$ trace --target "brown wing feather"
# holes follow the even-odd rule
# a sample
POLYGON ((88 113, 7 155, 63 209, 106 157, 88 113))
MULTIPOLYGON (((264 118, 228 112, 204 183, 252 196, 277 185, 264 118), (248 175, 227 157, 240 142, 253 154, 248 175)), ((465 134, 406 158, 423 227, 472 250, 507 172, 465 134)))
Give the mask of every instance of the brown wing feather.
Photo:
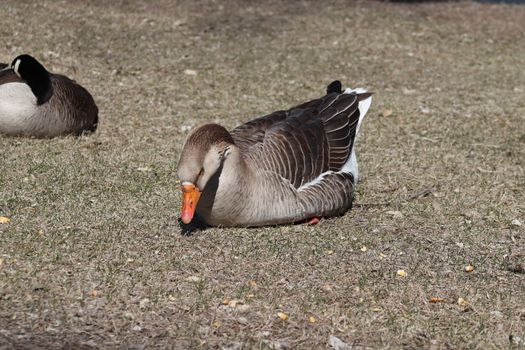
MULTIPOLYGON (((17 82, 24 82, 24 80, 22 79, 10 69, 3 71, 0 72, 0 85, 3 84, 17 82)), ((0 70, 8 66, 5 64, 0 64, 0 70)))
POLYGON ((339 171, 347 161, 351 153, 359 116, 358 102, 370 94, 345 94, 331 93, 319 99, 311 101, 287 111, 277 112, 278 118, 272 115, 259 118, 247 124, 257 121, 259 128, 255 131, 247 128, 243 138, 236 137, 242 142, 250 136, 248 129, 256 135, 254 142, 253 133, 247 155, 251 158, 265 170, 273 172, 286 179, 296 188, 300 187, 328 170, 339 171), (263 122, 264 118, 270 117, 271 122, 267 119, 263 122))
POLYGON ((267 115, 259 117, 237 127, 230 132, 237 146, 244 152, 249 150, 253 146, 264 141, 266 131, 274 125, 284 120, 289 117, 301 114, 307 109, 312 108, 317 108, 322 99, 317 99, 315 100, 309 101, 288 110, 277 111, 267 115))
POLYGON ((287 115, 285 111, 278 111, 271 114, 257 118, 237 127, 230 132, 237 146, 244 152, 254 145, 263 141, 267 129, 272 126, 272 125, 285 119, 287 115))

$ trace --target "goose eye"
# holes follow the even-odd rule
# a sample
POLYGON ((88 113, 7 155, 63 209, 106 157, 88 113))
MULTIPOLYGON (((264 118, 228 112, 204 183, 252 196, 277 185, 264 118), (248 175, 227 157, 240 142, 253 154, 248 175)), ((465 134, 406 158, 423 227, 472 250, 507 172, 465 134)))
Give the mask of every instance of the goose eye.
POLYGON ((198 176, 199 179, 203 174, 204 172, 204 169, 202 168, 199 173, 198 176))

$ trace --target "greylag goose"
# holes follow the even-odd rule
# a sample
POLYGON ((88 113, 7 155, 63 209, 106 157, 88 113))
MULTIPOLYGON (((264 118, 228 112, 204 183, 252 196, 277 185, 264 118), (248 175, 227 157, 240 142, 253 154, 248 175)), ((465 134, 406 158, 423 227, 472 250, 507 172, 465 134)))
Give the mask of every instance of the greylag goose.
POLYGON ((308 219, 341 215, 351 208, 358 171, 355 149, 355 139, 363 119, 371 103, 371 94, 362 89, 347 89, 342 93, 340 82, 336 81, 328 86, 326 95, 287 110, 282 110, 255 119, 237 127, 230 132, 218 124, 206 124, 193 129, 188 136, 179 159, 178 174, 183 194, 181 214, 181 221, 186 224, 191 222, 195 213, 207 224, 213 226, 257 226, 299 222, 308 219))
POLYGON ((62 75, 50 73, 35 59, 28 55, 22 55, 15 58, 10 65, 0 64, 0 133, 16 136, 32 136, 42 138, 48 138, 67 134, 79 135, 86 131, 95 131, 98 123, 98 109, 92 97, 88 91, 74 81, 62 75))

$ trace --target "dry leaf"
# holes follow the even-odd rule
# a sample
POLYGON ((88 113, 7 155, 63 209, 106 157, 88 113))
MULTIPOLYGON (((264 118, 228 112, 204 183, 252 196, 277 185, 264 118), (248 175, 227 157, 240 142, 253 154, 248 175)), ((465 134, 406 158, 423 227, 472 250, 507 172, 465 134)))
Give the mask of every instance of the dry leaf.
POLYGON ((212 325, 214 328, 218 328, 222 325, 221 321, 217 320, 215 320, 212 324, 212 325))
POLYGON ((365 246, 363 246, 359 249, 363 252, 366 252, 367 251, 367 247, 365 246))
POLYGON ((461 297, 459 297, 457 301, 457 304, 461 306, 465 306, 465 307, 469 305, 469 302, 465 299, 461 297))
POLYGON ((252 287, 256 287, 257 286, 257 282, 255 280, 251 280, 250 283, 250 284, 252 287))
POLYGON ((440 297, 431 297, 429 300, 430 303, 437 303, 445 301, 445 299, 440 297))
POLYGON ((245 303, 241 300, 233 299, 234 300, 230 300, 227 304, 228 306, 233 308, 238 306, 239 305, 243 304, 245 303))
POLYGON ((308 320, 310 323, 315 323, 316 322, 316 318, 312 316, 310 316, 308 320))
POLYGON ((92 297, 97 297, 97 296, 99 293, 100 292, 96 290, 94 289, 93 289, 90 294, 92 297))
POLYGON ((387 117, 391 115, 392 115, 393 111, 390 109, 386 109, 382 111, 382 113, 383 117, 387 117))
POLYGON ((287 314, 282 312, 278 312, 277 315, 280 319, 284 321, 288 320, 288 316, 287 314))
POLYGON ((230 303, 230 299, 229 298, 225 298, 224 300, 223 298, 222 304, 224 305, 228 305, 230 303))
POLYGON ((196 283, 202 281, 202 278, 201 278, 197 276, 190 276, 185 279, 190 282, 194 282, 196 283))
POLYGON ((407 276, 407 272, 403 270, 398 270, 397 273, 397 275, 401 277, 405 277, 407 276))
POLYGON ((0 223, 9 223, 11 221, 8 217, 0 216, 0 223))
POLYGON ((470 272, 474 271, 474 266, 469 264, 469 266, 468 264, 465 268, 465 271, 470 273, 470 272))

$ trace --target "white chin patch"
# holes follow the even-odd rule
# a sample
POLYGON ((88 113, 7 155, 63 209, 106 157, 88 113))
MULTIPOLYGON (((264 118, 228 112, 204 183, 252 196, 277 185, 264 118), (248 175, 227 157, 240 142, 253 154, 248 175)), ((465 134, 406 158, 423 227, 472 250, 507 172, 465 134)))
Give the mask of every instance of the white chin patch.
POLYGON ((21 60, 19 59, 15 61, 15 66, 14 64, 13 70, 15 73, 16 74, 20 77, 21 77, 18 71, 19 70, 19 66, 21 62, 21 60))

